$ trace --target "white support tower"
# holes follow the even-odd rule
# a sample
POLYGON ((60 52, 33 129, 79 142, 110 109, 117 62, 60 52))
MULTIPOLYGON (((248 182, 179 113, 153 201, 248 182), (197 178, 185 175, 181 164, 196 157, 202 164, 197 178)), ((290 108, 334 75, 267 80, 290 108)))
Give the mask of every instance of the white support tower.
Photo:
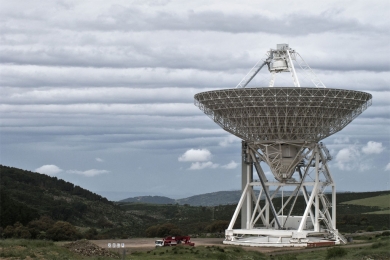
POLYGON ((328 164, 332 157, 321 140, 341 130, 372 104, 372 94, 358 91, 326 88, 297 52, 289 48, 287 44, 278 44, 275 50, 271 49, 262 63, 258 62, 235 88, 203 92, 195 95, 195 104, 222 128, 242 139, 242 194, 229 226, 225 233, 225 244, 257 246, 292 247, 303 247, 346 243, 345 239, 338 231, 336 225, 336 188, 328 164), (271 81, 269 87, 244 88, 266 64, 271 74, 271 81), (274 87, 275 75, 281 72, 291 73, 294 87, 274 87), (316 87, 301 87, 293 62, 295 60, 316 87), (266 164, 272 172, 272 180, 265 174, 261 164, 266 164), (234 228, 240 213, 241 213, 241 229, 234 228), (281 204, 275 205, 275 197, 281 197, 281 204), (290 189, 290 193, 284 197, 284 189, 290 189))
POLYGON ((328 160, 324 153, 325 146, 321 143, 303 144, 289 143, 269 145, 269 144, 243 142, 242 149, 245 167, 250 168, 255 167, 258 175, 258 180, 247 182, 226 233, 225 244, 256 246, 293 247, 305 247, 311 243, 327 243, 332 240, 335 244, 346 243, 345 239, 336 229, 335 184, 329 171, 328 160), (272 182, 267 179, 259 163, 269 161, 271 156, 273 160, 276 153, 284 163, 299 162, 287 176, 283 176, 284 173, 276 173, 278 179, 286 179, 282 182, 272 182), (272 200, 285 187, 293 187, 293 192, 283 200, 279 210, 275 211, 275 206, 272 200), (302 195, 306 205, 302 216, 292 215, 293 210, 300 195, 302 195), (250 214, 245 215, 245 225, 241 225, 242 229, 233 229, 239 213, 243 209, 248 210, 250 207, 250 214), (248 197, 251 202, 249 207, 245 207, 244 201, 248 202, 248 197), (256 187, 260 188, 258 195, 254 195, 256 187), (298 157, 290 151, 301 152, 298 157), (266 200, 261 200, 263 193, 266 200), (272 221, 269 220, 271 211, 272 221))

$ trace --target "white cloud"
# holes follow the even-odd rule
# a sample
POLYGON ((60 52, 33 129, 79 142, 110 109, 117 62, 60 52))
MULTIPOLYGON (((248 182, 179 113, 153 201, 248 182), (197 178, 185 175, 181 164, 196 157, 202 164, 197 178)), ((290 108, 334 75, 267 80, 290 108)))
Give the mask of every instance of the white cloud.
POLYGON ((385 168, 385 171, 390 171, 390 163, 388 163, 385 168))
POLYGON ((98 157, 94 159, 98 162, 104 162, 104 160, 100 158, 99 159, 98 157))
POLYGON ((239 142, 240 140, 240 139, 232 135, 229 135, 229 136, 225 138, 220 142, 219 143, 220 146, 225 147, 229 146, 229 145, 234 143, 235 142, 239 142))
POLYGON ((225 165, 221 166, 222 168, 229 169, 233 169, 237 168, 238 164, 237 162, 236 164, 236 162, 232 160, 231 162, 225 165))
POLYGON ((349 171, 355 168, 355 166, 359 164, 360 153, 356 146, 352 146, 347 147, 349 148, 344 148, 339 151, 336 156, 336 159, 337 167, 342 170, 346 170, 349 171))
POLYGON ((210 151, 206 149, 192 149, 188 150, 182 155, 178 158, 178 161, 183 162, 198 162, 209 161, 211 157, 212 156, 210 151))
POLYGON ((55 175, 63 171, 63 170, 58 167, 59 166, 53 165, 44 165, 40 167, 36 169, 35 168, 35 172, 37 172, 43 174, 52 175, 50 176, 55 175))
POLYGON ((345 137, 341 138, 338 138, 334 139, 334 143, 337 144, 342 144, 349 143, 349 137, 345 137))
POLYGON ((369 141, 366 146, 365 145, 362 149, 362 152, 366 154, 378 154, 382 152, 385 149, 380 142, 369 141))
POLYGON ((105 170, 90 169, 90 170, 83 171, 75 170, 69 170, 65 172, 72 174, 76 174, 83 175, 87 177, 92 177, 97 175, 109 173, 109 171, 105 170))
POLYGON ((214 169, 219 167, 219 165, 217 164, 215 164, 209 161, 207 162, 196 162, 192 163, 190 168, 188 169, 191 170, 201 170, 206 168, 210 168, 214 169))

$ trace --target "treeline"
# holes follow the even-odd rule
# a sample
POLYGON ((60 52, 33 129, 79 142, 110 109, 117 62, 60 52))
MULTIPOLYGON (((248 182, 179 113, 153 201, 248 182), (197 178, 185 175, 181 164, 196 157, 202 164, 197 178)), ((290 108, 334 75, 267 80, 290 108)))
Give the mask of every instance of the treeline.
POLYGON ((18 221, 12 225, 7 225, 4 229, 0 227, 0 237, 7 238, 37 239, 46 239, 56 241, 68 241, 75 240, 83 238, 89 239, 93 239, 98 238, 98 231, 94 228, 90 228, 84 232, 80 232, 77 228, 70 223, 65 221, 55 221, 48 216, 41 216, 39 219, 33 220, 24 225, 18 221))
POLYGON ((45 175, 22 170, 15 168, 0 165, 0 171, 1 175, 0 182, 0 226, 4 228, 9 225, 13 225, 16 221, 24 225, 42 215, 46 215, 56 220, 60 220, 67 221, 71 219, 83 219, 83 215, 88 209, 86 202, 95 202, 108 205, 115 207, 113 203, 98 195, 66 181, 45 175))
POLYGON ((110 203, 107 199, 97 194, 73 184, 65 181, 56 177, 51 177, 46 175, 23 170, 11 167, 0 165, 0 169, 1 177, 0 184, 10 190, 22 190, 22 188, 25 193, 29 192, 33 192, 37 191, 37 188, 42 190, 61 191, 66 193, 70 195, 75 195, 80 196, 89 200, 110 203))

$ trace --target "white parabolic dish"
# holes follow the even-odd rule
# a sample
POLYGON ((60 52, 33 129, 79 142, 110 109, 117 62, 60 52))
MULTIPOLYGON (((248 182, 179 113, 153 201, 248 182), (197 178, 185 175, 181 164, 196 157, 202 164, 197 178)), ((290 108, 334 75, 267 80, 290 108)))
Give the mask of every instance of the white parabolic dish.
POLYGON ((243 88, 227 89, 203 92, 195 95, 195 104, 206 114, 225 130, 248 142, 264 142, 268 143, 282 141, 313 142, 317 142, 341 130, 372 104, 372 94, 359 91, 324 88, 316 88, 266 87, 257 88, 243 88))

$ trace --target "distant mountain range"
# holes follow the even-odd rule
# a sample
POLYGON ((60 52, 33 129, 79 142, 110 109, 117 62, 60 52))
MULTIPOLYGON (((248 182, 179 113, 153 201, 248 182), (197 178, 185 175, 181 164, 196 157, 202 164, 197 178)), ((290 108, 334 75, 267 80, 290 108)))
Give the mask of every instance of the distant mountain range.
MULTIPOLYGON (((176 204, 183 205, 187 204, 191 206, 211 206, 224 205, 237 204, 241 196, 242 192, 239 190, 235 190, 233 191, 222 191, 203 194, 192 196, 187 198, 179 199, 172 199, 168 197, 160 196, 141 196, 133 197, 118 201, 118 202, 135 203, 165 204, 176 204)), ((288 196, 292 193, 289 191, 285 191, 283 196, 288 196)), ((265 198, 263 193, 262 198, 263 199, 265 198)))

